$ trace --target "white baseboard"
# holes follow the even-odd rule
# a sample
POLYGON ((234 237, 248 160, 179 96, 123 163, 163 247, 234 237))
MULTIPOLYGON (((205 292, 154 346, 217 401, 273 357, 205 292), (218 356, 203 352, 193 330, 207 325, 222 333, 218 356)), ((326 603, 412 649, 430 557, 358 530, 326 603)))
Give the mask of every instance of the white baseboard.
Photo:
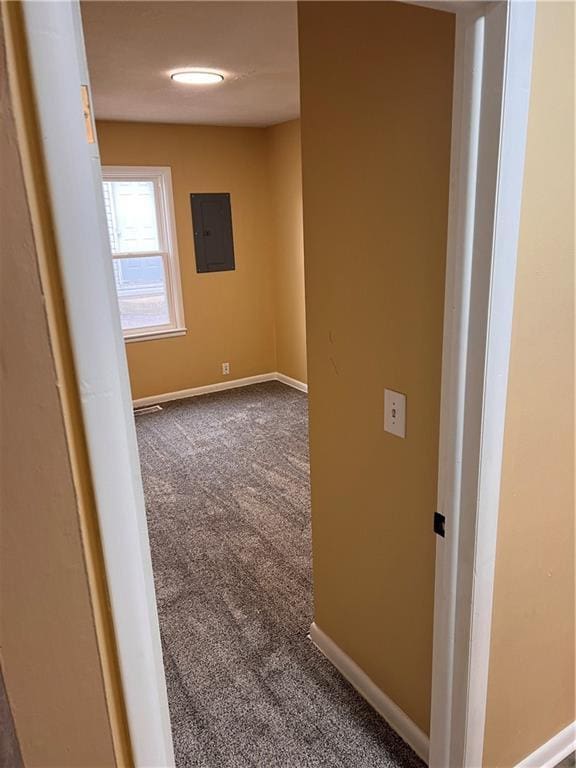
POLYGON ((573 722, 551 739, 521 761, 515 768, 553 768, 559 764, 562 760, 576 750, 576 722, 573 722))
POLYGON ((140 398, 133 401, 133 406, 136 408, 153 404, 172 401, 242 387, 269 381, 276 380, 276 373, 270 373, 253 376, 227 381, 156 395, 140 398))
POLYGON ((424 762, 428 764, 429 748, 429 738, 385 693, 381 691, 361 668, 314 623, 310 626, 310 639, 327 658, 366 700, 419 756, 424 762))
POLYGON ((172 392, 149 396, 133 400, 133 408, 139 408, 160 403, 178 400, 226 390, 238 388, 264 382, 273 381, 278 381, 301 391, 307 392, 307 385, 303 383, 277 372, 272 372, 263 374, 216 383, 172 392))
POLYGON ((277 372, 275 374, 276 380, 300 391, 307 393, 308 391, 308 385, 305 383, 281 373, 277 372))

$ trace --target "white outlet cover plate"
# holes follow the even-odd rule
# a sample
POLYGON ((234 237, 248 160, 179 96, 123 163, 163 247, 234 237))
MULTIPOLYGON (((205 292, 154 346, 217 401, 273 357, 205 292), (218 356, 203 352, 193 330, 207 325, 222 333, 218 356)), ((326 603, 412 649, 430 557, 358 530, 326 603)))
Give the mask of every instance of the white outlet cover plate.
POLYGON ((406 395, 389 389, 385 389, 384 402, 384 430, 389 433, 397 436, 404 439, 406 435, 406 395))

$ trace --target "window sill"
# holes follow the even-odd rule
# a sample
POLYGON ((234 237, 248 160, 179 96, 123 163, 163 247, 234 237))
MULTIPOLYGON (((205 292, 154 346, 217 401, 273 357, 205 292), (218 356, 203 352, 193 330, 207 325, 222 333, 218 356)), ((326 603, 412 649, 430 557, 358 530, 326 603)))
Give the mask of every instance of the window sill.
POLYGON ((126 343, 162 339, 186 335, 187 331, 187 328, 178 328, 165 331, 154 331, 146 333, 147 332, 140 333, 136 335, 124 336, 124 342, 126 343))

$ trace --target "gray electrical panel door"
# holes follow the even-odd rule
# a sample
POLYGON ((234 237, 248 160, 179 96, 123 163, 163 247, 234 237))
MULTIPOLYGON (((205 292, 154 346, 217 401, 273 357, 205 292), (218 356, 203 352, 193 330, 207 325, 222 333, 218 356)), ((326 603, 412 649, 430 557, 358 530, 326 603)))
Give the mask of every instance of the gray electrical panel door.
POLYGON ((229 193, 210 193, 196 194, 190 194, 192 213, 197 273, 235 270, 230 197, 229 193))

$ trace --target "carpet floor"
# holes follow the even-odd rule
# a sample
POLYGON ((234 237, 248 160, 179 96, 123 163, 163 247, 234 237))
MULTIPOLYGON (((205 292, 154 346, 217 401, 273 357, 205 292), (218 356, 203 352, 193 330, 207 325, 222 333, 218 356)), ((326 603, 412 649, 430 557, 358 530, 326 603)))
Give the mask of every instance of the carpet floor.
POLYGON ((280 383, 272 382, 167 404, 162 410, 136 417, 176 760, 178 768, 409 768, 422 768, 423 763, 325 659, 306 636, 312 619, 311 545, 306 396, 280 383))

